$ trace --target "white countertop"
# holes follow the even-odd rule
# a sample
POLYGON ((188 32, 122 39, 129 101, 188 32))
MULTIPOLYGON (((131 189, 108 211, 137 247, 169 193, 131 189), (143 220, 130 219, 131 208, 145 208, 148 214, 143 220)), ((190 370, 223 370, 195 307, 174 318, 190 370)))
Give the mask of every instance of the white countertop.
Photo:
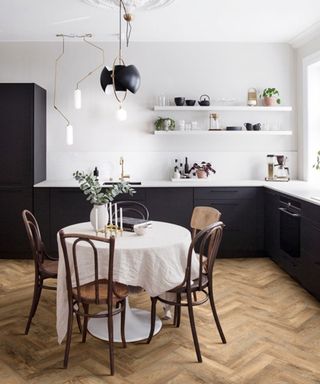
MULTIPOLYGON (((174 181, 159 180, 149 181, 143 181, 141 185, 134 185, 133 188, 145 187, 143 188, 170 187, 265 187, 287 195, 301 199, 315 204, 320 205, 320 185, 313 184, 308 182, 296 180, 292 180, 288 182, 268 182, 264 180, 216 180, 213 178, 202 180, 197 179, 174 181)), ((66 188, 71 187, 76 188, 80 186, 76 180, 47 180, 34 185, 34 187, 41 188, 66 188)))

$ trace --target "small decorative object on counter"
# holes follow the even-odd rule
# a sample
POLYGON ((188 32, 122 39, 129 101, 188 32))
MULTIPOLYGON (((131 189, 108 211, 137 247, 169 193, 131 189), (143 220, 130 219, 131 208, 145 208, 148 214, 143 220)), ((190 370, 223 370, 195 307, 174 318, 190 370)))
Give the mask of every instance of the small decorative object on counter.
POLYGON ((93 174, 97 179, 99 176, 99 171, 96 165, 93 172, 93 174))
POLYGON ((248 106, 256 106, 257 104, 257 92, 255 88, 250 88, 248 91, 248 98, 247 102, 248 106))
POLYGON ((165 118, 158 117, 158 119, 154 122, 155 130, 158 131, 173 131, 175 128, 175 121, 169 117, 165 118))
POLYGON ((275 88, 265 88, 262 95, 263 99, 263 102, 265 106, 275 106, 280 104, 281 103, 281 99, 279 97, 279 91, 275 88))
POLYGON ((194 163, 192 167, 189 171, 189 173, 193 171, 194 169, 196 172, 197 179, 198 178, 206 178, 208 177, 210 173, 216 173, 215 169, 212 167, 211 163, 210 163, 203 161, 202 161, 200 165, 196 163, 194 163))
POLYGON ((188 175, 189 173, 189 168, 188 159, 189 158, 185 157, 184 172, 185 175, 188 175))
POLYGON ((219 131, 221 130, 220 126, 219 115, 216 113, 211 113, 209 116, 209 130, 212 131, 219 131))
POLYGON ((178 166, 175 166, 173 175, 173 179, 180 179, 181 175, 179 171, 178 166))
MULTIPOLYGON (((107 225, 110 218, 110 222, 112 225, 112 213, 110 217, 109 216, 107 206, 106 204, 112 202, 116 196, 123 193, 127 193, 132 196, 135 192, 135 191, 128 183, 122 182, 115 184, 110 187, 105 189, 105 192, 102 191, 102 187, 99 183, 98 178, 92 173, 87 174, 84 172, 76 171, 72 176, 80 183, 80 190, 87 196, 87 200, 93 205, 90 215, 90 220, 92 225, 94 229, 98 232, 104 229, 105 225, 107 225)), ((111 206, 108 208, 111 210, 111 206)))
POLYGON ((198 102, 199 105, 202 106, 210 106, 210 97, 207 95, 205 94, 200 96, 200 100, 198 102))

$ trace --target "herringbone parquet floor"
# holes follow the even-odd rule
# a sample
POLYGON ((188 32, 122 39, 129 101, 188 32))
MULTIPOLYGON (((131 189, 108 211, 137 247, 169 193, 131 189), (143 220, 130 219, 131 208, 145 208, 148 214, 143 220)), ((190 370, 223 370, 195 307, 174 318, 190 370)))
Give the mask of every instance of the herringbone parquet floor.
MULTIPOLYGON (((109 377, 108 354, 104 343, 89 336, 86 344, 81 344, 79 334, 75 328, 72 342, 69 367, 66 371, 62 367, 64 347, 57 344, 55 329, 55 293, 45 290, 28 337, 23 335, 24 328, 32 294, 33 268, 31 261, 0 261, 1 278, 0 307, 1 311, 0 326, 0 383, 9 384, 41 384, 64 383, 99 384, 103 383, 118 384, 148 383, 165 384, 209 383, 216 384, 303 384, 320 383, 320 304, 268 259, 235 259, 231 260, 218 260, 215 270, 215 287, 217 307, 228 343, 221 345, 208 304, 196 309, 197 328, 203 357, 202 365, 196 362, 188 319, 184 311, 180 329, 172 328, 168 322, 150 344, 129 344, 127 350, 116 345, 116 376, 109 377)), ((136 307, 149 308, 149 298, 144 294, 133 296, 131 301, 136 307)))

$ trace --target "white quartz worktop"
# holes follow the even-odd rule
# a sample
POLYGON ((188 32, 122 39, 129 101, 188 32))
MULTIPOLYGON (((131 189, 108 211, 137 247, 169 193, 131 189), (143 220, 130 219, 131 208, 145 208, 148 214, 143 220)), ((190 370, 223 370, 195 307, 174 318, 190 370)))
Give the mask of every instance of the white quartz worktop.
MULTIPOLYGON (((168 181, 164 180, 154 181, 143 181, 141 185, 134 185, 133 188, 145 187, 143 188, 162 187, 238 187, 265 187, 287 195, 307 201, 315 204, 320 205, 320 186, 308 182, 296 180, 292 180, 288 182, 269 182, 262 180, 216 180, 213 178, 205 180, 200 180, 196 179, 179 181, 168 181)), ((34 187, 41 188, 61 188, 74 187, 76 188, 80 185, 74 180, 60 180, 55 181, 47 180, 34 185, 34 187)))

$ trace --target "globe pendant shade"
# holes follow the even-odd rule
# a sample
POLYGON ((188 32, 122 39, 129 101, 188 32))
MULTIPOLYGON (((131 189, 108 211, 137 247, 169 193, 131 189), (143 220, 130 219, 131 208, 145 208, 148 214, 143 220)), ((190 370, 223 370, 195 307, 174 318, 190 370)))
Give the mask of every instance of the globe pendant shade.
MULTIPOLYGON (((112 86, 113 81, 112 80, 112 70, 110 70, 106 67, 104 67, 101 73, 100 78, 100 83, 103 90, 105 92, 107 86, 110 85, 112 86)), ((118 91, 126 91, 126 87, 125 89, 119 82, 117 78, 118 77, 118 73, 120 69, 121 65, 116 65, 115 68, 115 90, 118 91)))
POLYGON ((123 66, 120 68, 116 78, 120 85, 122 86, 131 92, 135 94, 138 90, 140 86, 141 80, 139 72, 135 66, 134 65, 131 65, 127 66, 123 66))
MULTIPOLYGON (((115 91, 124 91, 128 90, 132 93, 136 93, 140 86, 141 80, 139 72, 134 65, 124 66, 126 65, 115 65, 115 91)), ((112 70, 108 70, 105 66, 101 73, 100 80, 101 86, 104 91, 108 85, 112 85, 112 70)))

